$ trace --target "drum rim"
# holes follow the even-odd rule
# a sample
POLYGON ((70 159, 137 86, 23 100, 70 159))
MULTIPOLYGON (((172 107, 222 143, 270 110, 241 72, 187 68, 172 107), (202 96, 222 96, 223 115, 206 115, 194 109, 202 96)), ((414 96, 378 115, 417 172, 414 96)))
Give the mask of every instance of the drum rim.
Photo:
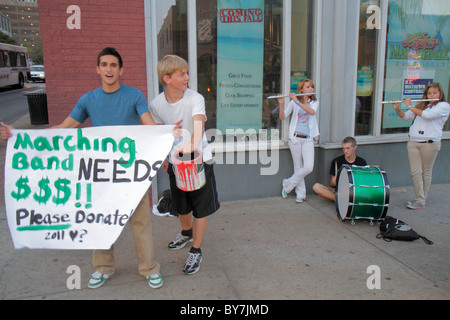
POLYGON ((380 220, 384 220, 387 214, 389 208, 390 196, 390 186, 388 180, 386 171, 380 170, 381 173, 384 181, 385 183, 385 207, 379 219, 380 220))
MULTIPOLYGON (((351 216, 353 212, 353 206, 349 206, 346 213, 344 219, 341 215, 339 208, 339 200, 338 202, 339 188, 340 177, 341 175, 343 170, 345 169, 349 177, 349 184, 352 185, 354 184, 354 179, 353 174, 351 170, 351 166, 346 164, 343 164, 339 170, 337 177, 336 183, 335 204, 337 215, 340 221, 344 221, 347 220, 347 217, 351 216)), ((354 187, 350 187, 352 188, 349 188, 349 203, 353 203, 354 201, 354 187)))

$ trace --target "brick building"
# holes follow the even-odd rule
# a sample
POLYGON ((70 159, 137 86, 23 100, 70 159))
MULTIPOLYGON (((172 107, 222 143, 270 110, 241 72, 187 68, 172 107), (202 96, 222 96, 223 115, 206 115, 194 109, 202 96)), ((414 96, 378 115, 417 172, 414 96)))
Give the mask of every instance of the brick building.
POLYGON ((121 81, 126 84, 140 89, 143 93, 147 94, 144 12, 144 1, 120 1, 96 0, 94 5, 90 0, 76 0, 76 7, 72 7, 67 1, 57 0, 39 0, 39 13, 41 21, 42 38, 44 54, 46 64, 48 104, 49 112, 49 121, 51 125, 59 123, 69 115, 81 95, 100 86, 100 81, 96 71, 97 54, 105 47, 115 47, 121 54, 124 61, 124 74, 121 81))

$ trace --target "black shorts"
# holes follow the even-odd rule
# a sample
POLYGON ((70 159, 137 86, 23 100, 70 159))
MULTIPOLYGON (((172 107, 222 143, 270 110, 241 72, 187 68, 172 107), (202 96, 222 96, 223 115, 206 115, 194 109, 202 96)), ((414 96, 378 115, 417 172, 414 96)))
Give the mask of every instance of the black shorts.
POLYGON ((209 165, 204 163, 206 182, 204 186, 198 190, 187 192, 178 188, 176 184, 176 178, 173 169, 173 165, 169 163, 169 167, 168 169, 172 199, 172 208, 174 212, 180 215, 186 215, 192 212, 194 217, 198 219, 204 218, 213 214, 220 208, 220 204, 219 204, 213 165, 209 165))

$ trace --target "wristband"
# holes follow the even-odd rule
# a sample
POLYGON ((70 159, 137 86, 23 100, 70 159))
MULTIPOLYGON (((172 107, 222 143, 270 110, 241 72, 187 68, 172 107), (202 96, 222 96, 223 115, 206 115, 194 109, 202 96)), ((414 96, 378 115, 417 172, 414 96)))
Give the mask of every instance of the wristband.
POLYGON ((409 111, 412 107, 413 106, 408 106, 407 108, 409 111))
POLYGON ((300 103, 299 99, 296 103, 298 106, 300 103))

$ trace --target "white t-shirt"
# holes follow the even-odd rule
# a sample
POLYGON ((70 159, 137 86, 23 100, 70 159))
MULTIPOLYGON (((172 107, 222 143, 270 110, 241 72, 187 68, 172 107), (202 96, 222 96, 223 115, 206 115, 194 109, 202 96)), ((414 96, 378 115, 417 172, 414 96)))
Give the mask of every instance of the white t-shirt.
MULTIPOLYGON (((196 92, 188 88, 184 93, 183 98, 172 104, 167 101, 164 92, 150 102, 150 112, 153 118, 156 123, 169 125, 177 123, 180 119, 184 121, 180 124, 183 129, 183 134, 181 138, 175 142, 170 155, 169 160, 172 163, 173 152, 176 151, 175 146, 185 139, 191 140, 193 129, 193 117, 196 115, 204 115, 206 121, 206 115, 205 100, 203 96, 196 92)), ((203 134, 202 142, 198 148, 203 154, 203 161, 205 162, 212 159, 212 151, 207 141, 206 134, 203 134)))
MULTIPOLYGON (((293 138, 297 127, 297 123, 299 118, 298 116, 299 110, 304 110, 294 102, 290 100, 290 102, 287 106, 284 111, 285 115, 285 118, 288 118, 291 113, 293 113, 290 123, 289 128, 289 139, 293 138)), ((319 134, 317 119, 315 115, 308 115, 308 114, 304 116, 309 118, 310 136, 312 138, 316 138, 319 134)), ((319 101, 317 100, 315 101, 310 101, 308 106, 314 110, 317 114, 319 107, 319 101)))
POLYGON ((412 111, 408 110, 405 114, 403 118, 405 120, 410 120, 414 119, 414 122, 410 128, 410 140, 419 142, 423 142, 429 140, 437 141, 441 141, 443 133, 443 128, 446 122, 449 117, 450 111, 450 105, 446 102, 440 102, 434 106, 423 111, 422 116, 417 116, 412 111))

